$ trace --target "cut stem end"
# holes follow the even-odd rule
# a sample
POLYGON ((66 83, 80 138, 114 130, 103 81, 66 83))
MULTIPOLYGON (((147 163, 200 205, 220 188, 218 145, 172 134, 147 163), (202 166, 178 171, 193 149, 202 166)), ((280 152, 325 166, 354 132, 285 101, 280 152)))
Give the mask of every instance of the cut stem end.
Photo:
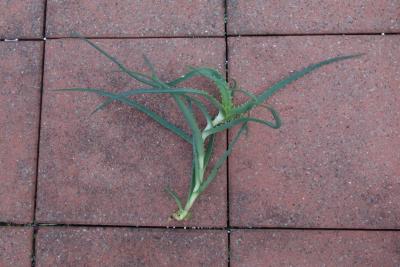
POLYGON ((185 220, 190 219, 191 215, 191 214, 190 210, 193 205, 195 201, 198 197, 200 193, 198 192, 196 192, 191 195, 186 204, 184 209, 180 209, 174 213, 172 214, 172 218, 173 218, 178 221, 182 221, 185 220))
POLYGON ((191 213, 187 210, 178 210, 178 211, 172 214, 172 216, 175 220, 180 221, 187 220, 191 217, 191 213))

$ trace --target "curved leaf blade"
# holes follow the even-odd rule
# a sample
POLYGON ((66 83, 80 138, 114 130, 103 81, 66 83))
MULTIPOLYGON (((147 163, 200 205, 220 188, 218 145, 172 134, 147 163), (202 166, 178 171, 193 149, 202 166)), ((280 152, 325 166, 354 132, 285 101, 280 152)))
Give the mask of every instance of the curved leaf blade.
POLYGON ((271 112, 274 118, 274 123, 269 121, 263 120, 257 118, 249 117, 243 117, 236 119, 230 121, 220 125, 214 127, 204 132, 203 133, 203 137, 206 136, 220 132, 233 127, 239 124, 244 123, 253 122, 262 124, 270 127, 274 129, 278 129, 281 125, 281 121, 280 117, 278 113, 274 108, 268 107, 268 108, 271 112))
POLYGON ((118 101, 134 108, 144 113, 158 123, 167 129, 171 131, 180 137, 187 142, 191 144, 192 142, 192 138, 180 128, 163 118, 159 115, 153 111, 149 109, 143 105, 133 100, 123 96, 116 94, 108 92, 95 88, 71 88, 67 89, 59 89, 55 91, 66 91, 87 92, 96 93, 96 94, 118 101))
POLYGON ((151 78, 143 74, 129 70, 128 68, 114 57, 109 54, 108 53, 93 42, 88 39, 76 34, 74 34, 78 37, 89 44, 91 46, 114 63, 125 73, 138 81, 148 85, 152 86, 156 85, 151 81, 151 78))
POLYGON ((173 199, 176 203, 178 207, 179 210, 183 210, 183 206, 181 202, 179 197, 175 191, 168 187, 166 188, 165 189, 165 190, 173 199))
POLYGON ((334 63, 340 61, 360 57, 364 54, 355 54, 353 55, 341 56, 332 58, 310 65, 303 69, 295 72, 287 77, 279 81, 267 89, 262 93, 257 96, 257 102, 253 104, 253 101, 249 101, 239 107, 235 108, 232 112, 236 115, 244 113, 258 105, 262 103, 279 90, 283 88, 313 71, 326 65, 334 63))
POLYGON ((228 148, 218 160, 216 164, 215 164, 206 180, 203 182, 199 190, 201 192, 203 192, 213 180, 216 176, 219 170, 222 166, 223 164, 231 153, 235 144, 236 144, 238 140, 244 131, 247 123, 243 123, 241 127, 229 145, 228 148))

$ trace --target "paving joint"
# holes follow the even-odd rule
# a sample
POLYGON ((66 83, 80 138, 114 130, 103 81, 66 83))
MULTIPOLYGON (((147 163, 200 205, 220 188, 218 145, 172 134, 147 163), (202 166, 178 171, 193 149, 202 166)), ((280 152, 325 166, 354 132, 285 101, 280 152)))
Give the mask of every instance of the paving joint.
MULTIPOLYGON (((226 161, 226 188, 227 196, 226 194, 227 212, 227 231, 226 229, 227 235, 227 266, 230 267, 231 265, 231 247, 230 242, 231 244, 230 227, 230 210, 229 193, 230 195, 229 188, 229 155, 226 161)), ((226 82, 230 83, 229 82, 229 56, 228 33, 228 28, 227 30, 228 22, 228 10, 227 6, 228 6, 227 0, 224 0, 224 28, 225 50, 225 63, 224 61, 225 69, 225 74, 226 82)), ((226 149, 228 149, 229 145, 229 129, 227 129, 226 134, 226 149)))
POLYGON ((383 36, 390 35, 399 35, 400 33, 400 32, 383 33, 377 32, 359 33, 353 32, 355 33, 290 33, 286 34, 282 33, 260 34, 229 34, 226 36, 231 37, 283 37, 304 36, 304 37, 311 36, 317 36, 321 37, 326 36, 375 36, 379 35, 383 36))
MULTIPOLYGON (((36 163, 36 172, 34 192, 33 215, 33 224, 36 225, 36 215, 37 201, 38 189, 39 167, 40 144, 41 130, 42 104, 44 87, 44 74, 45 66, 46 34, 46 29, 47 7, 47 0, 45 0, 44 3, 44 11, 43 9, 44 14, 43 23, 42 34, 44 43, 42 47, 42 64, 41 83, 41 87, 39 101, 38 136, 37 140, 36 163)), ((31 267, 36 267, 36 240, 38 228, 39 227, 33 226, 32 244, 31 267)))
MULTIPOLYGON (((206 36, 196 35, 190 36, 192 35, 170 36, 133 36, 129 37, 123 36, 106 37, 98 36, 84 36, 84 38, 95 40, 119 40, 152 39, 197 39, 220 38, 243 37, 282 37, 305 36, 303 37, 312 36, 376 36, 382 35, 380 36, 400 35, 400 32, 393 32, 385 33, 375 32, 359 33, 355 32, 351 33, 295 33, 281 34, 277 33, 265 34, 228 34, 227 32, 223 35, 212 35, 206 36)), ((81 37, 75 37, 61 36, 59 37, 54 37, 32 38, 16 38, 14 39, 0 38, 0 42, 9 42, 40 41, 70 39, 78 39, 81 37)))
POLYGON ((294 227, 252 227, 248 226, 214 227, 206 227, 184 226, 138 226, 130 225, 94 224, 81 224, 51 223, 35 223, 21 224, 9 222, 0 222, 0 227, 32 227, 35 229, 41 228, 56 227, 62 227, 85 228, 115 228, 144 229, 177 230, 192 230, 205 231, 212 230, 225 231, 229 232, 237 230, 265 230, 272 231, 270 230, 289 231, 353 231, 376 232, 400 232, 400 228, 334 228, 324 227, 320 228, 294 227))

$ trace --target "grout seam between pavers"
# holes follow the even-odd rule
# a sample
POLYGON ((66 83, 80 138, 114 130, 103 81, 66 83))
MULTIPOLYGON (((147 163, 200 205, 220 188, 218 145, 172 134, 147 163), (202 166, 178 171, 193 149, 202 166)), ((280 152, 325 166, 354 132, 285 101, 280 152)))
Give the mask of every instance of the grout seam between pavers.
POLYGON ((36 265, 36 241, 37 237, 38 227, 33 227, 32 242, 32 246, 31 263, 31 267, 35 267, 36 265))
POLYGON ((184 230, 191 231, 189 230, 204 231, 213 230, 224 231, 229 232, 237 230, 271 230, 294 231, 352 231, 375 232, 400 232, 400 228, 334 228, 315 228, 293 227, 246 227, 242 226, 222 227, 208 227, 176 226, 145 226, 123 225, 112 225, 90 224, 77 224, 45 223, 18 224, 6 222, 0 222, 0 227, 32 227, 35 229, 42 228, 59 227, 82 228, 117 228, 140 229, 149 229, 172 230, 184 230))
MULTIPOLYGON (((303 36, 305 37, 310 36, 371 36, 375 36, 400 35, 400 32, 391 32, 387 33, 375 32, 371 32, 359 33, 356 32, 352 33, 306 33, 270 34, 232 34, 220 35, 200 36, 196 35, 168 36, 143 36, 139 37, 135 36, 130 37, 118 36, 111 37, 83 36, 84 38, 96 40, 97 39, 108 39, 112 40, 114 39, 120 40, 128 39, 126 40, 133 39, 181 39, 185 38, 190 39, 195 39, 222 38, 229 37, 227 38, 236 37, 280 37, 303 36)), ((4 39, 0 39, 0 42, 30 41, 58 40, 61 39, 80 39, 77 37, 59 36, 61 37, 48 37, 38 38, 4 39)))
POLYGON ((319 37, 328 36, 367 36, 372 35, 370 36, 389 35, 399 35, 400 33, 400 32, 369 32, 361 33, 354 32, 352 33, 281 33, 259 34, 227 34, 228 37, 281 37, 302 36, 321 36, 319 37))
MULTIPOLYGON (((34 199, 33 217, 33 221, 34 225, 36 221, 36 215, 37 197, 38 187, 39 167, 40 145, 41 133, 42 111, 42 105, 44 86, 44 82, 45 62, 45 58, 46 42, 43 42, 42 53, 42 58, 41 81, 40 90, 39 105, 38 128, 38 132, 36 158, 36 173, 34 199)), ((45 34, 46 30, 47 5, 47 0, 45 0, 44 3, 44 14, 43 25, 42 34, 43 38, 42 40, 46 40, 45 34)))
POLYGON ((44 85, 45 57, 46 45, 46 29, 47 7, 47 0, 44 0, 43 21, 42 36, 43 36, 42 59, 41 85, 40 90, 39 105, 38 128, 37 148, 36 161, 36 172, 34 192, 33 216, 33 225, 32 244, 31 267, 36 267, 36 239, 38 228, 36 225, 36 218, 37 200, 38 190, 39 168, 40 145, 41 137, 42 110, 42 108, 44 85))
POLYGON ((47 43, 43 42, 42 51, 42 61, 40 89, 38 117, 38 135, 37 140, 36 161, 36 169, 35 182, 34 193, 33 214, 33 223, 37 222, 36 221, 36 214, 37 196, 38 186, 39 166, 40 144, 41 131, 42 111, 42 104, 43 94, 44 80, 45 58, 45 54, 46 44, 47 43))
MULTIPOLYGON (((228 10, 227 6, 228 6, 227 0, 224 0, 224 29, 225 51, 225 60, 224 64, 225 68, 225 74, 226 82, 230 83, 229 82, 229 57, 228 34, 227 28, 228 24, 228 10)), ((226 195, 227 211, 226 209, 227 215, 227 221, 226 226, 230 229, 230 197, 229 199, 230 192, 229 188, 230 183, 229 170, 229 155, 226 161, 226 195)), ((230 267, 231 265, 231 241, 230 230, 227 231, 227 266, 230 267)), ((229 147, 229 129, 227 129, 226 134, 226 151, 229 147)))

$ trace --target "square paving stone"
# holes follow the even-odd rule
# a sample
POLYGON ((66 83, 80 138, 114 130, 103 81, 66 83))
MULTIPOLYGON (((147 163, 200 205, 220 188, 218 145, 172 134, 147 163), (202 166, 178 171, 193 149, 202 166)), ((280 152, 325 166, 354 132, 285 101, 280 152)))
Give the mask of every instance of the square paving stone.
POLYGON ((231 233, 231 267, 246 266, 259 267, 270 266, 356 266, 400 266, 399 244, 400 240, 400 233, 389 231, 382 232, 376 231, 335 231, 269 230, 236 230, 231 233))
POLYGON ((91 0, 75 1, 69 1, 49 0, 47 3, 47 24, 46 31, 48 37, 54 37, 69 36, 74 32, 78 32, 85 36, 91 37, 95 36, 100 37, 136 37, 195 36, 224 36, 224 0, 201 0, 187 1, 183 0, 163 1, 150 0, 146 1, 137 0, 107 1, 95 1, 91 0))
MULTIPOLYGON (((120 91, 141 86, 119 71, 117 66, 104 57, 82 40, 51 40, 46 45, 45 88, 43 102, 42 128, 39 173, 37 218, 40 222, 140 225, 172 225, 176 223, 168 220, 169 215, 176 209, 176 205, 164 190, 168 186, 175 190, 185 201, 191 174, 191 145, 157 124, 143 114, 123 105, 116 103, 90 117, 91 112, 104 99, 96 95, 71 92, 65 93, 55 92, 51 89, 78 87, 92 87, 115 91, 120 91)), ((129 68, 142 72, 148 71, 143 62, 142 54, 146 54, 154 64, 162 79, 171 80, 181 76, 188 65, 214 67, 223 72, 225 50, 224 39, 179 39, 111 40, 96 41, 99 45, 124 62, 129 68)), ((184 223, 194 226, 226 226, 226 169, 221 169, 220 174, 209 188, 194 206, 192 219, 184 223)), ((149 107, 179 126, 183 128, 186 124, 178 111, 174 102, 169 96, 138 96, 136 100, 149 107)), ((215 87, 205 79, 197 78, 185 85, 216 92, 215 87)), ((219 154, 225 147, 224 135, 221 135, 218 147, 219 154)))
POLYGON ((32 235, 33 233, 32 228, 24 227, 18 227, 2 226, 0 229, 0 266, 5 267, 31 267, 32 247, 32 235))
POLYGON ((228 34, 294 34, 339 33, 377 33, 400 32, 400 2, 397 0, 355 0, 351 1, 311 0, 306 1, 286 0, 248 0, 244 1, 232 0, 227 0, 228 14, 228 34))
MULTIPOLYGON (((400 222, 400 74, 400 51, 398 47, 400 40, 399 36, 353 36, 301 37, 286 37, 234 38, 229 39, 229 76, 237 80, 239 84, 257 94, 289 74, 290 72, 331 57, 359 53, 366 53, 363 57, 336 63, 317 70, 280 91, 267 102, 281 112, 283 124, 279 131, 251 123, 248 137, 240 141, 230 158, 230 220, 234 226, 244 226, 359 228, 400 228, 400 222)), ((252 116, 269 119, 265 108, 253 111, 252 116)))
POLYGON ((150 229, 104 228, 63 228, 58 227, 54 228, 39 228, 36 244, 37 251, 36 262, 38 267, 51 266, 227 266, 227 235, 224 231, 200 230, 172 230, 150 229))
POLYGON ((39 118, 42 63, 42 42, 0 42, 0 82, 1 86, 0 91, 0 142, 0 222, 28 223, 33 221, 33 213, 36 173, 39 118))
POLYGON ((41 38, 43 33, 44 9, 44 0, 26 0, 20 1, 0 0, 0 39, 33 38, 41 38))

